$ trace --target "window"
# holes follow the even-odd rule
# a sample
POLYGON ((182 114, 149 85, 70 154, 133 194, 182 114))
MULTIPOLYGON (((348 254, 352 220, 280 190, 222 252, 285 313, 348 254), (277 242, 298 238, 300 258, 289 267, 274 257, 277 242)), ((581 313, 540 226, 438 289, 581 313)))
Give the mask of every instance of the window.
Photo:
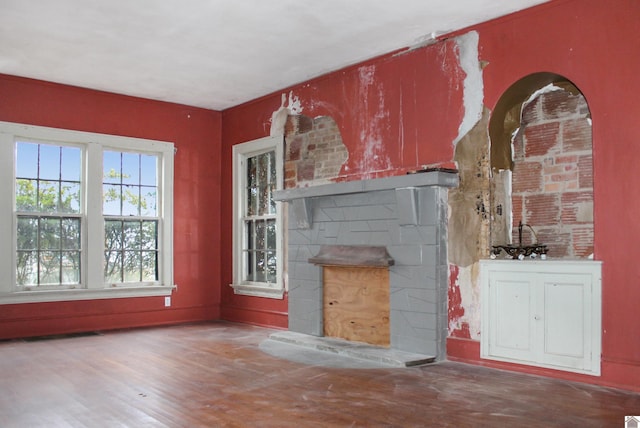
POLYGON ((233 230, 234 236, 234 280, 233 285, 235 293, 261 297, 282 298, 284 294, 282 244, 282 222, 281 203, 273 200, 273 192, 282 188, 283 152, 283 136, 273 136, 233 146, 234 220, 233 230))
POLYGON ((169 295, 173 289, 172 230, 173 144, 162 142, 0 122, 0 198, 10 203, 0 204, 0 235, 13 238, 0 241, 0 303, 13 303, 161 295, 169 295))

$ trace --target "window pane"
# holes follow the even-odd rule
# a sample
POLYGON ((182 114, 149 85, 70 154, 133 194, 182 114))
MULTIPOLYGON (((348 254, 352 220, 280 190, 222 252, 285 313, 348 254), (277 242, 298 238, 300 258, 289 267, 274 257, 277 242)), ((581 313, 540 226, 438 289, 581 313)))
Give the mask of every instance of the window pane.
POLYGON ((247 190, 247 199, 246 216, 252 216, 256 215, 257 211, 257 201, 258 201, 257 197, 258 193, 257 188, 252 187, 247 190))
POLYGON ((140 185, 152 186, 157 187, 157 171, 158 157, 154 155, 140 155, 140 169, 141 173, 140 178, 140 185))
POLYGON ((38 176, 37 172, 38 168, 38 144, 19 142, 16 145, 16 177, 21 178, 29 178, 36 179, 38 176))
POLYGON ((123 238, 123 249, 139 250, 142 246, 141 241, 141 222, 135 221, 136 222, 124 221, 123 238))
POLYGON ((39 163, 39 171, 38 175, 40 179, 51 180, 60 180, 61 147, 44 144, 40 144, 39 163))
POLYGON ((18 217, 17 222, 17 250, 37 250, 38 222, 37 217, 18 217))
POLYGON ((80 250, 81 246, 80 219, 74 218, 63 218, 61 226, 62 234, 62 244, 61 248, 65 250, 80 250))
POLYGON ((157 225, 158 225, 157 221, 143 221, 142 224, 142 242, 141 248, 147 250, 157 250, 158 248, 157 225))
POLYGON ((249 221, 245 222, 245 228, 246 234, 245 232, 246 240, 245 249, 246 249, 250 250, 255 249, 254 245, 254 237, 255 233, 254 229, 254 225, 253 221, 249 221))
POLYGON ((142 281, 158 281, 157 258, 157 251, 144 251, 141 253, 142 265, 142 281))
POLYGON ((16 279, 17 285, 37 285, 37 268, 38 266, 37 251, 17 251, 17 272, 16 279))
POLYGON ((16 207, 17 211, 33 212, 37 211, 37 180, 16 179, 16 207))
POLYGON ((255 270, 254 265, 255 259, 252 251, 249 251, 243 254, 246 254, 246 276, 245 280, 250 281, 254 281, 254 274, 255 270))
POLYGON ((266 248, 268 249, 275 250, 276 248, 276 223, 275 219, 269 219, 266 223, 266 229, 267 239, 266 248))
POLYGON ((247 187, 251 188, 257 186, 257 158, 253 157, 247 159, 247 187))
POLYGON ((259 282, 266 282, 267 278, 266 271, 266 253, 263 251, 255 251, 256 263, 256 268, 255 277, 254 281, 259 282))
POLYGON ((266 277, 266 281, 271 283, 275 283, 277 275, 276 276, 277 270, 276 255, 275 251, 267 251, 267 262, 266 277))
POLYGON ((62 147, 61 162, 61 180, 79 182, 81 181, 81 149, 74 147, 62 147))
POLYGON ((140 156, 138 154, 126 153, 122 153, 122 169, 121 173, 122 177, 122 182, 125 184, 130 184, 137 185, 140 183, 139 164, 139 160, 140 156))
POLYGON ((122 227, 123 229, 122 221, 118 220, 105 220, 105 249, 107 252, 115 250, 119 250, 123 248, 122 238, 123 240, 122 227))
POLYGON ((140 216, 149 216, 153 217, 157 216, 157 200, 156 187, 143 186, 141 189, 140 210, 140 216))
POLYGON ((122 251, 105 251, 105 283, 118 283, 122 282, 122 268, 121 270, 122 260, 121 261, 122 251))
POLYGON ((121 183, 121 152, 103 151, 103 182, 106 183, 118 184, 121 183))
POLYGON ((61 203, 60 212, 65 213, 80 213, 80 183, 70 182, 61 182, 61 203))
POLYGON ((121 215, 121 185, 116 185, 105 184, 103 187, 103 215, 121 215))
POLYGON ((61 248, 61 222, 59 218, 44 218, 40 220, 39 247, 41 249, 46 249, 57 250, 61 248))
POLYGON ((266 245, 266 235, 265 222, 261 220, 255 222, 255 241, 256 249, 264 249, 266 245))
POLYGON ((80 251, 69 251, 61 253, 61 283, 66 284, 78 284, 80 281, 80 251))
POLYGON ((141 279, 141 270, 140 251, 124 251, 124 264, 123 268, 124 278, 124 282, 139 282, 141 279))
POLYGON ((140 186, 123 186, 122 201, 122 216, 139 216, 139 200, 140 202, 139 194, 140 186))
POLYGON ((40 279, 39 283, 42 285, 51 285, 60 284, 60 253, 55 251, 41 251, 39 259, 39 275, 40 279))
POLYGON ((55 181, 44 181, 40 180, 38 184, 39 187, 38 192, 38 211, 43 212, 57 212, 59 205, 59 182, 55 181))

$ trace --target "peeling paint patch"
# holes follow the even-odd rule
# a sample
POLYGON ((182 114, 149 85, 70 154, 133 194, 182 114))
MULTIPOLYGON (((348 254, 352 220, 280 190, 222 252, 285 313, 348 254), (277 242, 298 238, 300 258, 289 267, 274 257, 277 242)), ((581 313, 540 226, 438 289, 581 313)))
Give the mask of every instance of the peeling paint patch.
POLYGON ((479 60, 479 53, 478 49, 479 39, 479 35, 475 30, 455 38, 458 48, 460 65, 465 74, 463 96, 464 116, 462 122, 460 123, 458 135, 454 142, 454 146, 469 132, 482 116, 484 94, 482 70, 482 66, 479 60))
POLYGON ((449 336, 454 337, 479 340, 480 330, 480 306, 479 285, 478 281, 479 277, 479 266, 477 263, 469 267, 463 268, 454 265, 450 265, 450 280, 448 293, 449 297, 448 321, 449 329, 449 336))
POLYGON ((294 96, 293 91, 290 91, 288 97, 288 106, 289 114, 294 115, 298 115, 302 113, 304 109, 303 108, 301 104, 301 102, 298 96, 294 96))
POLYGON ((458 282, 459 269, 458 266, 450 265, 449 268, 450 273, 449 277, 448 298, 448 324, 449 326, 448 331, 450 336, 455 337, 470 338, 470 336, 464 336, 464 328, 462 325, 461 320, 465 313, 464 307, 462 305, 462 298, 458 282))
POLYGON ((385 109, 385 94, 384 87, 376 81, 375 74, 376 70, 375 66, 364 66, 359 69, 359 83, 358 98, 362 104, 363 111, 368 113, 360 116, 359 127, 359 137, 361 145, 363 149, 359 163, 359 169, 365 173, 365 178, 374 176, 377 171, 385 170, 391 168, 391 162, 383 144, 382 131, 388 119, 389 114, 385 109))

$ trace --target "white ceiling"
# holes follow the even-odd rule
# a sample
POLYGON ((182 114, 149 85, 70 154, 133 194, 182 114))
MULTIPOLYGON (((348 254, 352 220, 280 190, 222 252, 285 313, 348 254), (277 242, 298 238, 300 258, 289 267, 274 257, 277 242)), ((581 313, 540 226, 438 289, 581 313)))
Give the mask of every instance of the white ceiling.
POLYGON ((545 0, 211 0, 0 0, 0 73, 27 77, 218 110, 222 110, 340 68, 392 51, 424 42, 434 34, 442 34, 541 3, 545 0))

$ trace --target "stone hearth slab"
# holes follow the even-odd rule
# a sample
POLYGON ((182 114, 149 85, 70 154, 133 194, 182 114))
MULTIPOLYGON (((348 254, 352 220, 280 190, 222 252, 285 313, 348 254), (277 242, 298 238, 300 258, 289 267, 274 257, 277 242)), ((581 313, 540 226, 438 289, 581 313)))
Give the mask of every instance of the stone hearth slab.
POLYGON ((375 346, 364 343, 346 341, 341 339, 326 337, 320 337, 289 331, 271 333, 269 339, 302 347, 307 349, 311 349, 334 354, 376 362, 397 367, 408 367, 422 365, 434 362, 437 357, 433 356, 413 353, 375 346))

